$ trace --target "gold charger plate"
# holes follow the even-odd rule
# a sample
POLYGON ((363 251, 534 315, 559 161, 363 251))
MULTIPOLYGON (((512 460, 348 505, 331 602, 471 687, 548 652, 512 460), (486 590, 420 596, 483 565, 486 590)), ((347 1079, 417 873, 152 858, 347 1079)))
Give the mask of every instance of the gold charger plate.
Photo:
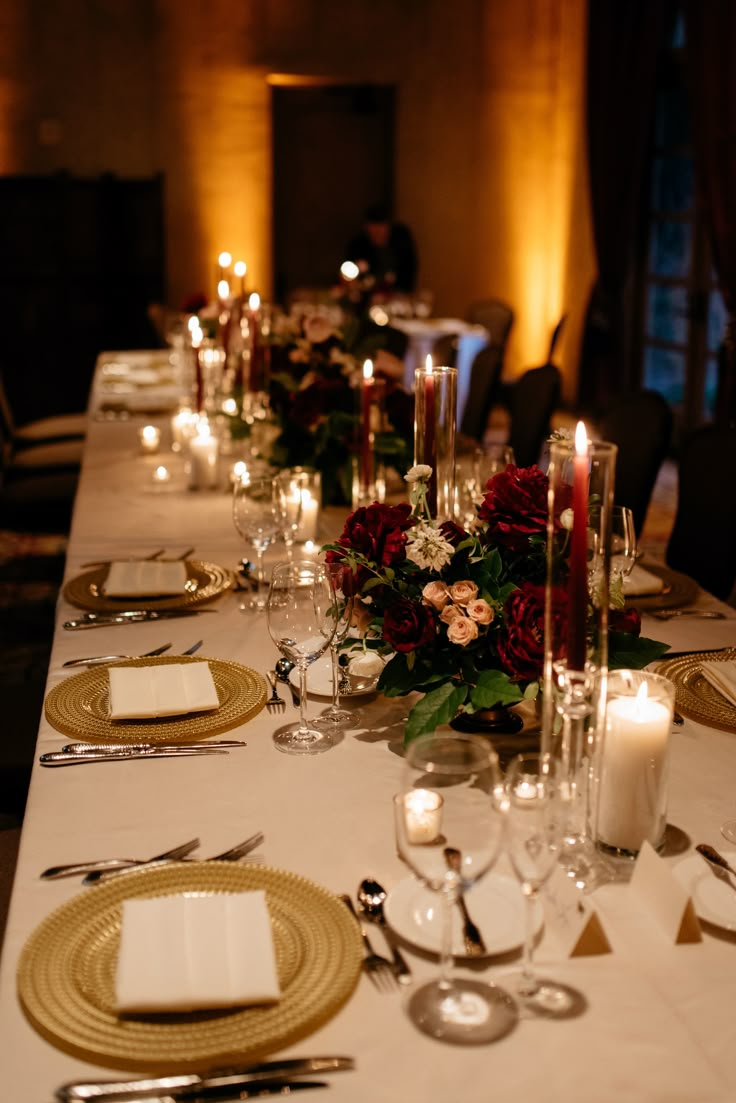
POLYGON ((184 594, 159 596, 151 595, 136 598, 122 597, 109 598, 104 593, 104 584, 107 577, 109 564, 92 569, 68 581, 64 587, 63 596, 71 604, 83 609, 98 612, 115 612, 120 610, 175 609, 201 604, 212 600, 233 586, 233 573, 217 564, 193 560, 186 560, 187 575, 186 590, 184 594))
POLYGON ((736 733, 736 708, 714 688, 701 672, 702 661, 726 662, 736 660, 736 647, 716 653, 703 652, 668 660, 664 658, 657 666, 657 673, 664 675, 676 685, 676 708, 684 715, 696 721, 726 732, 736 733))
POLYGON ((80 894, 58 908, 39 925, 26 943, 19 962, 17 981, 20 1001, 31 1024, 47 1041, 80 1058, 115 1067, 145 1070, 196 1069, 230 1062, 259 1059, 308 1035, 329 1020, 350 996, 360 974, 362 951, 358 926, 343 904, 326 889, 294 873, 264 867, 205 862, 129 872, 80 894), (282 997, 276 1005, 182 1013, 117 1016, 115 1009, 114 986, 123 899, 185 893, 206 894, 257 890, 265 890, 270 917, 282 997))
POLYGON ((697 583, 691 577, 673 570, 661 563, 644 561, 641 566, 647 571, 661 578, 664 582, 664 589, 656 594, 636 596, 627 596, 626 601, 627 606, 633 606, 643 611, 678 608, 691 602, 697 597, 698 589, 697 583))
POLYGON ((208 662, 219 699, 219 706, 215 711, 139 720, 111 720, 109 714, 109 689, 108 666, 97 666, 69 678, 52 689, 45 700, 45 715, 50 724, 62 734, 93 743, 123 743, 176 741, 184 743, 223 733, 245 723, 263 709, 268 691, 264 679, 252 669, 231 661, 215 659, 204 660, 190 656, 161 656, 126 660, 116 666, 146 666, 204 661, 208 662))

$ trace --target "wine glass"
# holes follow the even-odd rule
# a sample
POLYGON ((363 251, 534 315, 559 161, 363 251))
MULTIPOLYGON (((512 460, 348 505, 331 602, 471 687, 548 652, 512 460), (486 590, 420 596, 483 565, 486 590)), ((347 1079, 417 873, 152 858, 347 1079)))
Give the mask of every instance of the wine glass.
POLYGON ((627 578, 631 573, 638 557, 637 540, 632 509, 614 504, 612 511, 611 544, 611 569, 612 577, 618 575, 623 579, 627 578))
POLYGON ((736 819, 731 819, 726 821, 721 825, 720 830, 723 837, 728 841, 736 844, 736 819))
POLYGON ((479 498, 483 497, 488 480, 497 474, 505 470, 507 466, 515 463, 514 450, 508 445, 492 442, 478 448, 474 452, 474 479, 476 486, 476 492, 479 498))
POLYGON ((551 980, 537 978, 533 968, 534 924, 538 892, 557 864, 564 837, 565 807, 568 791, 554 761, 547 755, 522 755, 515 757, 508 766, 506 776, 507 848, 512 867, 520 883, 525 902, 525 927, 521 973, 502 978, 523 1008, 530 1013, 546 1016, 570 1016, 579 1012, 585 1005, 584 999, 575 989, 551 980))
POLYGON ((395 827, 399 855, 427 887, 441 895, 442 935, 439 978, 416 989, 408 1003, 408 1015, 421 1031, 444 1041, 462 1044, 489 1042, 511 1031, 518 1018, 517 1007, 505 991, 490 983, 452 975, 452 915, 462 892, 470 888, 492 867, 501 846, 504 827, 504 793, 497 757, 487 741, 473 735, 435 733, 417 738, 407 749, 402 790, 394 797, 395 827))
POLYGON ((346 575, 350 575, 350 571, 342 562, 327 563, 323 566, 333 587, 336 619, 336 628, 330 644, 330 650, 332 669, 332 703, 322 715, 314 720, 314 725, 336 725, 350 721, 354 717, 352 712, 340 706, 340 686, 342 674, 339 662, 339 644, 346 638, 352 617, 353 607, 353 597, 351 589, 345 590, 346 575))
POLYGON ((273 571, 267 603, 267 613, 269 633, 282 655, 295 664, 299 672, 300 694, 300 718, 298 724, 275 732, 273 739, 277 748, 283 752, 295 754, 313 754, 329 750, 336 741, 332 730, 310 727, 306 720, 307 667, 328 650, 335 631, 338 619, 333 587, 323 565, 311 560, 276 564, 273 571))
POLYGON ((283 528, 281 504, 276 481, 270 476, 252 478, 247 471, 233 487, 233 519, 236 530, 255 550, 257 563, 256 586, 255 593, 248 604, 240 607, 261 610, 267 606, 263 594, 264 584, 263 556, 265 551, 278 536, 283 528))

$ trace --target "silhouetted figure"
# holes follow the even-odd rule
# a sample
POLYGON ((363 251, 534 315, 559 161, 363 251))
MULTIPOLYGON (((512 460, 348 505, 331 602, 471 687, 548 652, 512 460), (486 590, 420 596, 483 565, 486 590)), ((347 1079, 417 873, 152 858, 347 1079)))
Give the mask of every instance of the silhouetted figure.
POLYGON ((374 204, 365 211, 363 230, 348 244, 346 259, 354 261, 361 269, 362 275, 370 275, 376 280, 376 290, 411 292, 416 288, 417 254, 412 234, 405 224, 392 221, 387 207, 383 204, 374 204))

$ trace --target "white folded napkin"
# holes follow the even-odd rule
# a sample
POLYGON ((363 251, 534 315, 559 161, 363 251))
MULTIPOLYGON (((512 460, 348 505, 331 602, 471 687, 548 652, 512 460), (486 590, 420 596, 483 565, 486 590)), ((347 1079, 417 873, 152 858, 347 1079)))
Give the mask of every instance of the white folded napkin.
POLYGON ((270 921, 264 891, 259 891, 202 896, 178 895, 123 901, 120 945, 116 972, 116 1005, 119 1012, 152 1012, 183 1011, 275 1002, 281 998, 270 921))
POLYGON ((736 661, 719 662, 709 661, 703 661, 700 666, 701 672, 715 689, 732 704, 736 707, 736 661))
POLYGON ((110 667, 108 672, 110 695, 110 718, 114 720, 169 716, 212 710, 220 707, 215 685, 207 661, 182 664, 167 664, 137 667, 110 667))
POLYGON ((635 565, 630 575, 623 578, 623 588, 625 596, 641 596, 659 594, 664 588, 665 584, 662 578, 647 571, 639 565, 635 565))
POLYGON ((140 561, 130 560, 111 562, 104 585, 104 594, 109 597, 124 597, 166 595, 177 595, 186 593, 187 569, 184 561, 140 561))

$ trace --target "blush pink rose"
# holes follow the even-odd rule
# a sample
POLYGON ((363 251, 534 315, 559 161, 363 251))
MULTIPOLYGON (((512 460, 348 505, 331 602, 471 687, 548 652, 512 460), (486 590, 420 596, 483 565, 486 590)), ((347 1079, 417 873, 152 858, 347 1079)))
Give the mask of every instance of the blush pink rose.
POLYGON ((333 327, 327 319, 318 315, 314 315, 307 318, 304 323, 304 327, 305 337, 313 344, 319 344, 329 339, 334 332, 333 327))
POLYGON ((453 643, 462 646, 466 646, 478 637, 479 632, 478 627, 476 622, 463 615, 454 619, 448 627, 448 639, 453 643))
POLYGON ((476 599, 478 595, 478 586, 470 580, 462 580, 453 584, 450 588, 450 595, 453 601, 459 604, 464 605, 471 601, 476 599))
POLYGON ((480 624, 487 625, 494 619, 494 610, 485 599, 476 599, 467 603, 466 611, 469 618, 480 624))
POLYGON ((448 625, 458 618, 462 618, 463 614, 459 607, 453 604, 449 604, 445 606, 440 614, 440 621, 448 625))
POLYGON ((437 581, 432 581, 423 588, 422 595, 424 602, 439 611, 443 609, 449 600, 449 593, 447 587, 444 583, 437 581))

